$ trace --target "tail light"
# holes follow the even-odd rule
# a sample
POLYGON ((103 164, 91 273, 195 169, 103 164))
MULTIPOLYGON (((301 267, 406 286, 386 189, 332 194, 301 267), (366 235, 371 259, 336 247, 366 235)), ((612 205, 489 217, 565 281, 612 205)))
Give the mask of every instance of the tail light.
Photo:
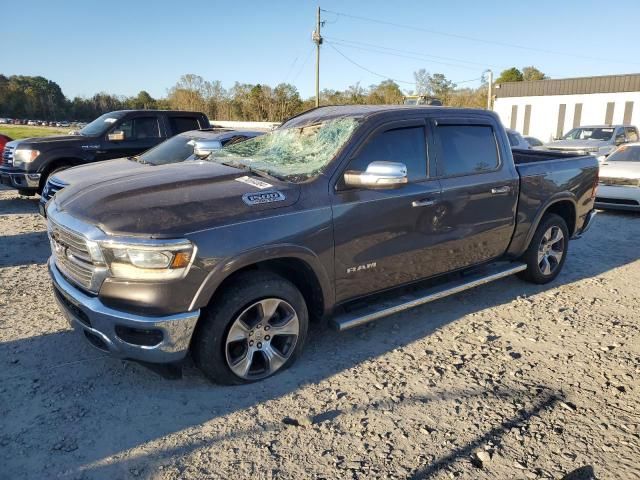
POLYGON ((597 189, 599 182, 599 166, 598 168, 592 188, 591 200, 596 198, 597 189))

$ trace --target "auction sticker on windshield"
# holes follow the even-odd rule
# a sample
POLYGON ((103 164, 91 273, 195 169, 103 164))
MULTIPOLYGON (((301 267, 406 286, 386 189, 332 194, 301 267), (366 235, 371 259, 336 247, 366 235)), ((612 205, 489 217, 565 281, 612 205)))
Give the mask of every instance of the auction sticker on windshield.
POLYGON ((269 188, 274 186, 270 184, 254 178, 252 178, 248 176, 245 176, 237 178, 234 180, 248 184, 260 189, 264 189, 269 188))

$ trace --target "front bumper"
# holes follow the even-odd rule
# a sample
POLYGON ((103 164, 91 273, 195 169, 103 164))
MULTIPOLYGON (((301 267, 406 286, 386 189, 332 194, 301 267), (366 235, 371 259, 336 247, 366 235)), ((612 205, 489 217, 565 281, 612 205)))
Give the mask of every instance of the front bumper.
POLYGON ((596 196, 595 207, 605 209, 614 209, 636 211, 640 211, 640 187, 635 186, 617 185, 599 185, 596 196))
POLYGON ((0 172, 0 183, 13 188, 23 190, 36 190, 39 188, 41 175, 40 173, 32 173, 18 172, 2 169, 0 172))
POLYGON ((124 312, 107 307, 96 297, 87 295, 67 281, 60 272, 51 257, 49 261, 49 272, 53 283, 55 296, 60 308, 72 327, 84 335, 93 346, 116 357, 154 363, 169 363, 179 361, 185 357, 200 313, 200 310, 165 316, 145 316, 124 312), (159 343, 148 344, 150 339, 159 343), (124 335, 129 341, 123 340, 124 335))

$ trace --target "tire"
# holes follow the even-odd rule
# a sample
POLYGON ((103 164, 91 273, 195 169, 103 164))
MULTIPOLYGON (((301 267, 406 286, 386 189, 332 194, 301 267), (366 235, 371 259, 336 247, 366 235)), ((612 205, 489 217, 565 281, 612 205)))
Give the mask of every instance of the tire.
POLYGON ((190 349, 196 365, 212 382, 229 385, 250 383, 267 378, 293 364, 303 349, 308 329, 308 311, 304 298, 296 286, 284 278, 270 272, 251 271, 241 274, 217 296, 211 304, 203 310, 190 349), (275 312, 269 317, 269 311, 275 312))
POLYGON ((545 284, 554 280, 562 270, 568 253, 569 233, 565 220, 557 214, 546 214, 542 219, 536 230, 527 250, 521 258, 527 265, 527 269, 517 274, 524 280, 538 284, 545 284))

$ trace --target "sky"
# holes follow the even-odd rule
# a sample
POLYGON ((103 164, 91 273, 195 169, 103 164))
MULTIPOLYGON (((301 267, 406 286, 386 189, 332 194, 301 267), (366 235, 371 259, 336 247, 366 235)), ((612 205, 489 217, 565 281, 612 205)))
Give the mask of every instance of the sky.
POLYGON ((344 89, 359 82, 365 88, 386 78, 395 79, 404 91, 412 90, 413 72, 421 68, 433 73, 442 73, 460 86, 478 86, 481 73, 489 67, 497 73, 506 68, 533 65, 553 78, 640 72, 637 27, 640 4, 639 0, 620 0, 612 4, 587 0, 485 1, 324 0, 216 1, 81 0, 47 1, 23 0, 3 9, 5 19, 0 44, 0 74, 41 75, 58 83, 67 97, 90 96, 99 91, 130 96, 146 89, 153 97, 163 97, 183 73, 194 73, 208 80, 220 80, 227 89, 236 82, 276 84, 286 82, 294 84, 305 99, 314 95, 315 47, 311 40, 317 6, 329 12, 322 12, 324 42, 320 54, 321 88, 344 89))

